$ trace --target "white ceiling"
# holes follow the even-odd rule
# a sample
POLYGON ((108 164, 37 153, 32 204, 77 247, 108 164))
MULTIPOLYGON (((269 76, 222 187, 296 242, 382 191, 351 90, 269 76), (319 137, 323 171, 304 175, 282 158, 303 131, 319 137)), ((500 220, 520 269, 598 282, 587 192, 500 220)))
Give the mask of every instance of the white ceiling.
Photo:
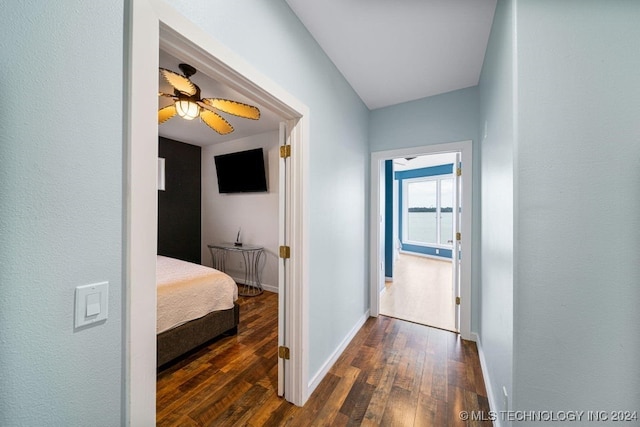
POLYGON ((479 78, 495 9, 496 0, 326 0, 320 1, 298 0, 286 0, 291 8, 368 107, 374 109, 405 102, 477 85, 479 78))
MULTIPOLYGON (((220 83, 199 72, 189 78, 195 84, 201 88, 201 97, 210 98, 221 98, 233 100, 256 106, 260 109, 261 115, 259 120, 246 119, 223 113, 219 113, 234 127, 234 132, 223 136, 211 129, 198 118, 190 121, 176 116, 166 122, 159 125, 159 135, 164 137, 194 145, 204 146, 245 137, 271 131, 278 130, 281 119, 275 114, 263 106, 220 83)), ((159 54, 159 63, 160 67, 182 74, 178 66, 182 61, 161 50, 159 54)), ((160 83, 159 92, 174 93, 172 88, 160 75, 159 79, 160 83)), ((159 109, 173 102, 171 98, 159 97, 159 109)))
POLYGON ((404 158, 398 158, 394 159, 394 170, 399 171, 409 170, 442 165, 456 162, 456 153, 444 153, 440 154, 436 153, 437 154, 421 155, 423 156, 404 158))
MULTIPOLYGON (((497 0, 285 0, 370 110, 380 108, 473 86, 478 84, 497 0)), ((227 141, 278 129, 279 117, 271 111, 201 73, 196 73, 190 79, 201 88, 201 96, 226 98, 257 106, 261 111, 261 119, 256 121, 223 114, 236 130, 232 133, 222 137, 198 119, 190 121, 175 117, 159 126, 159 134, 165 137, 201 146, 227 141)), ((181 73, 177 65, 182 61, 160 50, 160 66, 181 73)), ((160 91, 172 93, 170 86, 160 77, 160 91)), ((160 98, 159 108, 172 101, 167 98, 160 98)))

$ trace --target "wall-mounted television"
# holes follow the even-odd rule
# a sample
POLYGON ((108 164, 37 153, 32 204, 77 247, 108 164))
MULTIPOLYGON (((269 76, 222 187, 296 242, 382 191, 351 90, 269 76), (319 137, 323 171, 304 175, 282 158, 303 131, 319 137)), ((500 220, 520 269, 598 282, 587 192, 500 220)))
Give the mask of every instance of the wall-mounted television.
POLYGON ((263 148, 258 148, 250 150, 214 156, 219 192, 225 193, 267 192, 267 186, 263 148))

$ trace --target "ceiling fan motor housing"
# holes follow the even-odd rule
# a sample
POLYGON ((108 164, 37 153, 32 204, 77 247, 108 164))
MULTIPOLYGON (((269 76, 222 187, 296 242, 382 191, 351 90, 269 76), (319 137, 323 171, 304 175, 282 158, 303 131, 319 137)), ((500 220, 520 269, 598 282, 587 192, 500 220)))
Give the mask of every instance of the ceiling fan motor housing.
POLYGON ((182 71, 184 76, 188 78, 196 73, 197 71, 194 67, 190 65, 185 63, 178 64, 181 71, 182 71))

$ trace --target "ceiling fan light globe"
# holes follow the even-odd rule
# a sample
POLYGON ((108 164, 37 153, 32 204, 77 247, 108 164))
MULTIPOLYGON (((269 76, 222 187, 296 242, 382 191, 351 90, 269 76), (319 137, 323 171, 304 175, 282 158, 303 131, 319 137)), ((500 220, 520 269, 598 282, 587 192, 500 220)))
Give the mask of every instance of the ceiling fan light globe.
POLYGON ((200 108, 196 103, 189 99, 181 99, 175 102, 177 114, 181 117, 187 120, 192 120, 199 116, 199 112, 200 108))

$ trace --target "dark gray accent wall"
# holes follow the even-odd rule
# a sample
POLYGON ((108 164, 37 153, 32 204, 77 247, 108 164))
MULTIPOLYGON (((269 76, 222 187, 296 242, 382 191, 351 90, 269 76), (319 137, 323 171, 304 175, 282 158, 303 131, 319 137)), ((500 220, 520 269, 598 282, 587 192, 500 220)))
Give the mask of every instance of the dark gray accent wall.
POLYGON ((196 263, 201 264, 201 147, 165 138, 159 137, 159 157, 165 158, 165 191, 158 191, 158 254, 196 263))

